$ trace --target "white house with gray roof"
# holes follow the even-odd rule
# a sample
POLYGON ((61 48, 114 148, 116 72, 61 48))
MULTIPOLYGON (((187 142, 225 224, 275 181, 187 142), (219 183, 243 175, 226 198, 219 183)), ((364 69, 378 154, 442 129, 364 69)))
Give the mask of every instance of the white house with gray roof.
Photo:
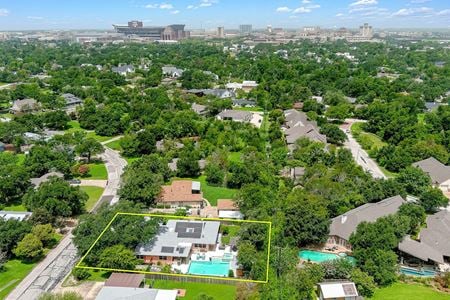
POLYGON ((251 112, 238 110, 224 110, 217 115, 217 119, 222 120, 230 120, 236 122, 244 122, 248 123, 252 121, 253 115, 251 112))
POLYGON ((162 72, 164 76, 168 77, 175 78, 181 77, 184 71, 183 69, 180 69, 176 67, 172 66, 163 66, 162 68, 162 72))
POLYGON ((197 252, 214 251, 218 243, 220 222, 212 221, 175 220, 168 220, 166 225, 161 224, 155 237, 148 242, 138 245, 136 252, 137 257, 143 259, 145 264, 166 264, 170 265, 174 263, 184 264, 188 263, 191 254, 197 252))
POLYGON ((166 290, 143 288, 125 287, 103 286, 95 299, 98 300, 176 300, 177 296, 177 290, 166 290))
POLYGON ((440 188, 444 192, 450 192, 450 167, 443 164, 439 161, 433 157, 429 158, 412 164, 413 166, 421 169, 421 170, 429 175, 432 181, 433 186, 440 188))
POLYGON ((327 244, 329 246, 339 246, 351 250, 351 246, 349 240, 352 233, 356 231, 358 225, 363 222, 374 222, 379 218, 388 216, 397 212, 400 206, 407 202, 400 196, 394 196, 375 203, 368 203, 358 207, 332 219, 327 244))
POLYGON ((135 71, 135 69, 133 65, 129 65, 128 64, 124 65, 120 65, 117 67, 112 67, 112 72, 117 73, 123 76, 125 76, 130 73, 134 73, 135 71))
POLYGON ((40 104, 34 99, 30 98, 28 99, 22 99, 14 101, 12 106, 10 109, 10 113, 14 114, 18 114, 29 113, 37 111, 40 109, 40 104))
POLYGON ((16 211, 0 211, 0 218, 2 218, 5 220, 17 220, 22 221, 28 219, 32 214, 32 212, 28 212, 26 211, 22 212, 16 211))

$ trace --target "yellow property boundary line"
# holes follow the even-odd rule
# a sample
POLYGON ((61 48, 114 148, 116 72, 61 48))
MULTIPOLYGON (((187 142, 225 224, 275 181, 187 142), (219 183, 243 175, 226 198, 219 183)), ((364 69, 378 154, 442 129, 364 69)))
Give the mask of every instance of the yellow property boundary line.
POLYGON ((141 213, 131 213, 117 212, 97 238, 75 267, 75 268, 92 270, 103 271, 122 272, 157 275, 163 275, 177 277, 184 277, 197 278, 221 280, 245 282, 260 283, 267 283, 269 276, 269 265, 271 241, 272 222, 268 221, 246 220, 225 219, 217 218, 211 218, 189 217, 170 215, 147 214, 141 213), (118 216, 122 216, 123 215, 149 217, 155 217, 171 219, 183 219, 207 221, 223 221, 241 223, 254 223, 265 224, 269 226, 267 259, 266 264, 266 280, 256 280, 244 279, 225 277, 207 276, 183 274, 176 274, 135 270, 129 270, 115 269, 96 267, 90 267, 81 265, 84 260, 118 216))

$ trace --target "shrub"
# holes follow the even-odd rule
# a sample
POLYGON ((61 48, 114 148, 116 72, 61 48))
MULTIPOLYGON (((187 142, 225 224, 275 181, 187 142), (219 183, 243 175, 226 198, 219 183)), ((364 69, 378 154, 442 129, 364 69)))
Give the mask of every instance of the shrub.
POLYGON ((74 268, 72 272, 72 275, 78 280, 84 280, 88 279, 91 275, 87 270, 78 268, 74 268))
POLYGON ((229 270, 228 275, 228 277, 232 278, 233 276, 234 278, 234 274, 233 270, 229 270))

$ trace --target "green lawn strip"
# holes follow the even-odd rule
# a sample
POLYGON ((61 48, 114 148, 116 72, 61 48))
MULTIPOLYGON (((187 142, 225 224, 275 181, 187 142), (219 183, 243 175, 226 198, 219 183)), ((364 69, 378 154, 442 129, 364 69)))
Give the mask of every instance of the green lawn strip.
POLYGON ((81 128, 79 122, 74 120, 73 121, 69 121, 68 123, 70 127, 69 129, 65 130, 65 133, 72 133, 78 131, 85 131, 87 137, 91 137, 95 139, 100 142, 103 142, 112 139, 113 137, 104 136, 100 136, 98 135, 93 131, 87 131, 81 128))
POLYGON ((6 206, 1 210, 8 211, 27 211, 26 207, 22 204, 20 203, 16 203, 18 204, 12 204, 8 206, 6 206))
POLYGON ((418 284, 395 283, 389 287, 381 288, 376 290, 373 297, 369 299, 376 300, 425 300, 439 300, 450 299, 450 294, 437 291, 429 287, 418 284))
POLYGON ((89 172, 87 176, 81 178, 81 179, 92 180, 106 180, 108 179, 108 175, 107 170, 104 163, 100 162, 95 162, 97 163, 92 163, 88 164, 89 168, 89 172))
POLYGON ((235 299, 236 291, 236 286, 230 285, 211 284, 203 283, 187 282, 183 282, 163 280, 156 280, 153 282, 152 280, 148 280, 149 283, 152 284, 152 288, 163 289, 186 289, 186 296, 181 299, 186 300, 195 300, 199 295, 203 293, 213 297, 216 300, 224 300, 235 299))
POLYGON ((226 235, 222 235, 222 243, 225 244, 229 244, 232 237, 236 237, 237 236, 239 232, 240 226, 232 225, 224 225, 226 226, 221 226, 222 228, 222 232, 225 227, 228 228, 228 234, 226 235))
POLYGON ((242 161, 241 158, 242 153, 240 152, 230 152, 228 156, 228 160, 232 162, 240 163, 242 161))
POLYGON ((417 114, 418 122, 418 124, 423 125, 425 125, 425 113, 419 113, 421 114, 417 114))
POLYGON ((5 266, 5 271, 0 272, 0 299, 4 299, 20 282, 20 281, 24 279, 31 270, 36 266, 37 262, 31 263, 25 263, 17 259, 13 259, 6 262, 4 266, 5 266))
POLYGON ((199 181, 201 184, 201 188, 203 195, 203 197, 209 201, 212 206, 216 206, 217 204, 217 200, 220 199, 232 199, 236 196, 237 190, 224 187, 222 187, 210 186, 206 181, 206 176, 203 175, 197 178, 174 178, 171 180, 190 180, 199 181))
POLYGON ((122 149, 120 145, 120 140, 121 139, 110 142, 105 145, 106 146, 114 150, 118 151, 122 151, 122 149))
POLYGON ((17 157, 17 165, 23 165, 26 157, 26 155, 22 153, 18 153, 14 155, 17 157))
POLYGON ((141 158, 139 157, 122 157, 127 161, 128 165, 131 165, 131 163, 141 158))
POLYGON ((86 202, 85 207, 86 211, 90 211, 94 206, 96 203, 100 198, 103 193, 104 189, 100 187, 94 186, 80 186, 80 189, 84 191, 89 197, 88 201, 86 202))

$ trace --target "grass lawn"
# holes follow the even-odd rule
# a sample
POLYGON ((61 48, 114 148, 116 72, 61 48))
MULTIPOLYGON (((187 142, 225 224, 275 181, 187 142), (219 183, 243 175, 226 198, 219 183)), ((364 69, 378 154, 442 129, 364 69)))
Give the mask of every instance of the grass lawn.
POLYGON ((172 178, 172 180, 170 181, 177 180, 190 180, 199 181, 201 184, 201 188, 203 195, 203 197, 209 201, 212 206, 218 205, 217 204, 217 200, 220 199, 233 199, 235 196, 238 190, 229 188, 223 187, 210 186, 206 181, 206 176, 203 175, 197 178, 172 178))
POLYGON ((104 163, 100 162, 95 162, 97 163, 92 163, 88 164, 89 168, 89 172, 88 176, 82 178, 82 179, 93 180, 107 180, 108 178, 107 170, 104 163))
POLYGON ((37 263, 24 263, 19 260, 13 259, 5 263, 6 271, 0 272, 0 299, 4 299, 20 282, 33 268, 37 263))
POLYGON ((159 280, 153 281, 149 280, 150 283, 153 283, 153 288, 166 289, 186 289, 186 296, 181 299, 186 300, 193 300, 197 299, 198 295, 204 293, 212 297, 216 300, 224 300, 235 299, 236 291, 236 286, 230 285, 211 284, 203 283, 183 282, 163 280, 159 280))
POLYGON ((26 207, 22 204, 18 203, 20 204, 13 204, 9 206, 5 206, 3 209, 3 210, 8 211, 27 211, 26 207))
POLYGON ((121 151, 122 149, 120 145, 120 140, 121 139, 110 142, 105 145, 106 146, 114 150, 121 151))
POLYGON ((418 284, 395 283, 389 287, 378 289, 376 290, 373 297, 369 299, 376 300, 435 300, 439 300, 450 299, 450 294, 445 293, 436 291, 429 287, 418 284))
POLYGON ((380 137, 372 133, 364 132, 362 128, 363 123, 354 123, 351 128, 352 133, 364 149, 367 150, 375 149, 379 149, 387 145, 388 144, 383 141, 382 141, 380 137))
POLYGON ((232 225, 228 226, 224 226, 224 227, 228 228, 228 234, 226 235, 222 235, 222 243, 227 244, 229 244, 231 238, 237 236, 239 232, 240 226, 232 225))
POLYGON ((25 160, 26 155, 22 153, 18 153, 14 155, 17 157, 17 165, 23 165, 25 160))
MULTIPOLYGON (((64 131, 67 133, 72 133, 76 131, 87 131, 83 129, 80 126, 79 122, 75 120, 71 120, 73 121, 69 121, 68 123, 70 127, 70 128, 64 131)), ((104 142, 114 137, 101 136, 97 135, 94 131, 88 131, 86 135, 87 137, 91 137, 95 139, 100 142, 104 142)))
POLYGON ((139 157, 130 157, 132 158, 128 157, 122 157, 127 161, 128 165, 131 165, 132 163, 133 162, 141 158, 139 157))
POLYGON ((80 189, 87 193, 87 194, 89 197, 88 201, 86 202, 85 207, 86 211, 91 211, 95 204, 100 198, 104 190, 103 188, 95 186, 80 186, 80 189))

